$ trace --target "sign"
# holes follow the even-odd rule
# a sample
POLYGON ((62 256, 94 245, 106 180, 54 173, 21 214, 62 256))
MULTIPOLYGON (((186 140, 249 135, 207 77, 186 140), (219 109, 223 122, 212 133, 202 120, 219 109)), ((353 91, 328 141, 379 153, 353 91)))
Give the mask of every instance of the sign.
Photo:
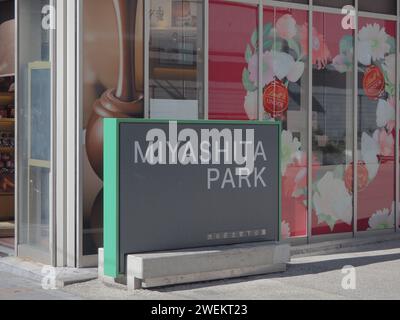
POLYGON ((265 241, 279 241, 280 233, 281 188, 280 151, 281 126, 279 122, 222 122, 214 121, 180 122, 110 119, 105 119, 104 176, 105 187, 104 234, 105 274, 113 278, 125 273, 125 260, 127 254, 185 249, 265 241))

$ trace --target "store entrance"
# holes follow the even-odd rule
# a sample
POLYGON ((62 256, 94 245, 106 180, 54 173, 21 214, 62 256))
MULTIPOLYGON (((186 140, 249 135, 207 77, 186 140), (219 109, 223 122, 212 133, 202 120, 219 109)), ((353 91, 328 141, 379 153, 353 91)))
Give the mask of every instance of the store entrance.
POLYGON ((15 73, 14 69, 15 61, 15 22, 14 1, 8 0, 0 1, 0 252, 12 253, 15 247, 15 73))

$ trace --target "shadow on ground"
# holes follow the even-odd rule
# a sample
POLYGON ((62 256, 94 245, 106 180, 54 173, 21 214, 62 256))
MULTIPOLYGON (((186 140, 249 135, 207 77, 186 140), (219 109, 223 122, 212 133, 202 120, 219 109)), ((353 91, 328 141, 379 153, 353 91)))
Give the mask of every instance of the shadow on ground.
POLYGON ((163 288, 153 289, 151 291, 162 293, 172 293, 178 291, 185 291, 213 287, 220 285, 224 285, 237 284, 252 281, 274 279, 278 279, 331 272, 332 271, 338 271, 342 269, 346 266, 361 267, 381 263, 400 260, 400 253, 386 254, 380 254, 379 251, 398 249, 400 248, 400 242, 392 242, 377 245, 353 248, 340 249, 334 253, 318 254, 321 257, 332 255, 332 259, 328 259, 320 261, 314 261, 300 262, 303 260, 312 260, 313 256, 306 258, 299 258, 290 263, 287 272, 262 276, 254 276, 237 279, 232 279, 213 281, 187 285, 180 285, 163 288), (362 254, 365 253, 365 256, 335 258, 335 256, 352 253, 362 254))

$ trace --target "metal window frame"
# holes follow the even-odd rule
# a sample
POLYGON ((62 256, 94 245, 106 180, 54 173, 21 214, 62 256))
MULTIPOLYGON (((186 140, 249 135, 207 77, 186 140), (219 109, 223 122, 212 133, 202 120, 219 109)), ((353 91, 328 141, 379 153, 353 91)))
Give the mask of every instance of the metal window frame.
MULTIPOLYGON (((18 105, 19 98, 18 94, 19 82, 19 78, 17 75, 19 71, 19 7, 19 0, 16 0, 14 4, 15 18, 15 59, 14 63, 15 77, 15 114, 15 141, 17 142, 19 138, 19 132, 18 109, 18 105)), ((19 242, 19 217, 21 216, 19 213, 19 206, 20 196, 18 191, 19 185, 18 181, 19 179, 19 150, 18 143, 15 143, 15 192, 15 229, 14 250, 17 257, 19 254, 19 250, 18 246, 19 242)))
POLYGON ((80 268, 93 267, 98 265, 98 254, 88 255, 84 255, 83 252, 83 200, 83 171, 85 153, 84 146, 84 132, 83 128, 84 110, 83 106, 84 100, 83 73, 84 51, 83 53, 84 27, 83 23, 84 15, 83 4, 84 0, 76 0, 76 22, 77 24, 76 49, 76 104, 78 109, 76 113, 76 130, 75 134, 77 138, 75 147, 77 159, 76 160, 76 200, 75 204, 76 216, 75 226, 76 230, 74 236, 75 236, 76 258, 76 266, 80 268))
POLYGON ((313 160, 312 140, 313 132, 312 128, 313 116, 312 91, 313 77, 312 50, 312 39, 313 35, 312 31, 312 27, 314 23, 313 18, 313 0, 309 0, 308 21, 309 28, 308 29, 308 65, 309 63, 308 70, 308 101, 309 105, 308 112, 308 148, 307 152, 308 156, 308 165, 307 198, 308 201, 307 206, 307 243, 310 243, 312 238, 312 216, 313 212, 312 208, 313 194, 312 190, 313 172, 313 160))
POLYGON ((358 37, 359 29, 358 0, 354 0, 355 2, 356 18, 355 17, 356 26, 354 32, 354 43, 353 41, 354 49, 354 69, 353 75, 354 79, 353 98, 353 115, 354 119, 353 126, 353 192, 353 237, 355 237, 357 233, 358 229, 358 164, 359 160, 358 145, 358 114, 359 110, 358 101, 358 85, 359 81, 358 76, 358 37))
POLYGON ((395 196, 396 200, 395 205, 395 231, 398 232, 400 231, 400 178, 400 137, 399 133, 400 125, 400 97, 398 89, 400 85, 400 76, 399 74, 400 70, 399 66, 400 46, 400 0, 397 0, 397 33, 396 42, 397 48, 396 57, 397 55, 396 64, 396 125, 396 138, 395 163, 396 179, 395 196))

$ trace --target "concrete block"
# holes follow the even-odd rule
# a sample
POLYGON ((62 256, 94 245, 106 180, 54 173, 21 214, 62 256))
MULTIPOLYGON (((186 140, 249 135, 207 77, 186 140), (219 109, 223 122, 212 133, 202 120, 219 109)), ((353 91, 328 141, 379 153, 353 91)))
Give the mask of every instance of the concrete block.
POLYGON ((256 243, 246 244, 189 250, 142 254, 129 255, 127 258, 127 282, 129 290, 135 290, 143 288, 150 288, 174 285, 232 278, 282 272, 286 271, 287 264, 290 260, 290 246, 286 244, 256 243))

